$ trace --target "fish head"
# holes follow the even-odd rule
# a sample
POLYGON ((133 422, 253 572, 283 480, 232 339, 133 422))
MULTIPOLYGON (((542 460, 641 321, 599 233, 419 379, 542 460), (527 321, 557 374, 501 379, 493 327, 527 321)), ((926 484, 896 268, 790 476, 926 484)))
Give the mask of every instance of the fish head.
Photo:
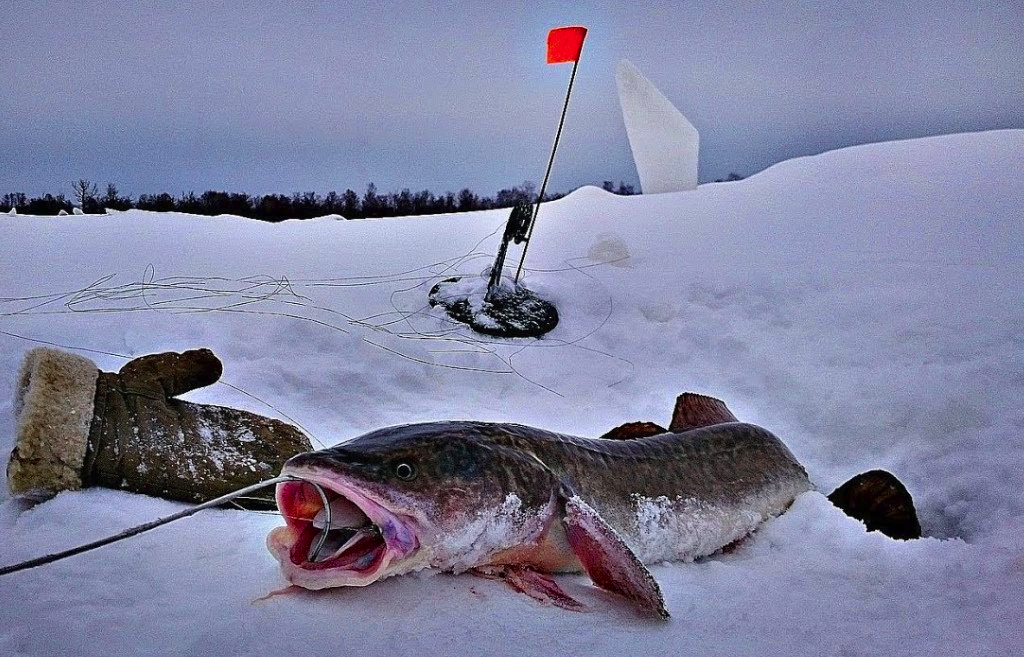
POLYGON ((513 493, 518 504, 542 508, 551 498, 550 489, 531 485, 517 468, 511 467, 503 448, 488 441, 488 424, 447 422, 398 426, 379 430, 331 448, 300 454, 287 461, 281 474, 297 478, 277 485, 276 502, 286 524, 268 535, 268 547, 280 563, 284 575, 292 584, 311 589, 345 586, 364 586, 384 578, 434 565, 453 549, 451 537, 465 535, 471 524, 501 508, 513 493), (328 519, 321 492, 326 496, 330 514, 328 519), (326 538, 316 550, 326 527, 326 538))

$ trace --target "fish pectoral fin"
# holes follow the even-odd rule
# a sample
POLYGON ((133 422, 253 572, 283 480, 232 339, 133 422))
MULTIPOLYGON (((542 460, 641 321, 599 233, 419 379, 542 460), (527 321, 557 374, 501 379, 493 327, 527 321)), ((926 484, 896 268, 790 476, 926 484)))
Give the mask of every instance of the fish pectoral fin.
POLYGON ((644 610, 653 612, 664 619, 668 619, 670 615, 665 606, 663 595, 655 578, 613 528, 607 524, 594 509, 577 496, 566 498, 564 503, 565 511, 564 523, 569 544, 593 582, 599 587, 628 598, 644 610))
POLYGON ((470 571, 475 575, 489 579, 495 579, 503 581, 512 588, 542 603, 549 604, 572 611, 584 611, 586 607, 568 594, 549 576, 525 566, 513 565, 492 565, 478 567, 470 571))
POLYGON ((712 397, 690 392, 686 392, 678 397, 669 428, 671 432, 678 433, 697 428, 739 421, 722 400, 712 397))

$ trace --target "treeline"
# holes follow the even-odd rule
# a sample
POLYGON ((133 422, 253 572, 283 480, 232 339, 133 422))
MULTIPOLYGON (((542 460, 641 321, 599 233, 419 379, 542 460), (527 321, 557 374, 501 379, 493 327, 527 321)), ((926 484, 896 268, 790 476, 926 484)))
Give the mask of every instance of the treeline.
MULTIPOLYGON (((210 190, 199 194, 188 192, 176 196, 166 193, 141 195, 136 199, 121 194, 114 183, 108 184, 104 193, 100 193, 96 184, 84 179, 72 182, 72 199, 60 194, 29 198, 24 193, 8 193, 0 197, 0 212, 7 212, 14 208, 21 214, 53 215, 73 212, 76 206, 87 214, 103 213, 107 209, 124 211, 130 209, 210 215, 229 214, 273 222, 289 219, 305 219, 330 215, 340 215, 346 218, 388 217, 461 212, 511 207, 520 201, 535 202, 537 197, 534 185, 530 182, 499 191, 493 197, 477 195, 468 189, 436 195, 428 190, 415 192, 405 189, 398 192, 380 193, 372 182, 361 195, 350 189, 342 193, 332 191, 323 195, 314 192, 258 195, 210 190)), ((634 187, 620 182, 617 188, 612 181, 604 181, 603 188, 608 191, 625 195, 634 194, 634 187)), ((545 194, 545 201, 560 198, 563 194, 545 194)))

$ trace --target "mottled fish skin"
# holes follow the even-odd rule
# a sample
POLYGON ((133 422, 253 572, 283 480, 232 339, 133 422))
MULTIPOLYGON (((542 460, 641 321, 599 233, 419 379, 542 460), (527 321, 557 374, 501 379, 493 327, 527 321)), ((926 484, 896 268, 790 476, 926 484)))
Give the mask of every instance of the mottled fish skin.
MULTIPOLYGON (((322 468, 355 474, 393 496, 397 488, 416 498, 430 497, 435 518, 463 517, 496 509, 514 493, 526 517, 542 517, 551 510, 553 496, 560 491, 577 495, 593 507, 645 563, 679 559, 687 560, 709 554, 750 533, 764 520, 782 513, 797 495, 813 488, 804 469, 777 436, 757 425, 733 422, 630 440, 590 439, 551 432, 519 424, 455 421, 403 425, 381 429, 334 447, 293 457, 289 468, 322 468), (411 482, 398 481, 391 473, 400 461, 414 464, 419 475, 411 482)), ((508 535, 507 541, 525 540, 537 528, 524 523, 520 536, 508 535)), ((577 570, 579 564, 567 563, 550 570, 577 570)), ((437 555, 432 565, 445 567, 445 559, 437 555)), ((440 533, 452 527, 438 526, 440 533)))

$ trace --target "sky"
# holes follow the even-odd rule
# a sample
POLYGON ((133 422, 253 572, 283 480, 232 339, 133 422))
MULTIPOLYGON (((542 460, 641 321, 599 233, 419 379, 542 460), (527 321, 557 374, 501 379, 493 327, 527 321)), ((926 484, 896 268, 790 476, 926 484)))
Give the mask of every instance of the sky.
POLYGON ((613 81, 616 62, 627 57, 694 123, 701 135, 700 180, 713 180, 734 172, 747 176, 782 160, 855 144, 955 132, 1024 127, 1024 2, 1001 2, 661 2, 254 2, 77 2, 0 0, 4 37, 0 52, 0 191, 71 193, 70 181, 80 178, 114 183, 127 194, 217 189, 261 194, 362 189, 372 180, 383 192, 405 188, 455 192, 466 187, 484 195, 528 180, 540 185, 572 65, 545 65, 546 30, 558 25, 581 24, 590 28, 549 189, 563 191, 607 180, 638 184, 613 81))

